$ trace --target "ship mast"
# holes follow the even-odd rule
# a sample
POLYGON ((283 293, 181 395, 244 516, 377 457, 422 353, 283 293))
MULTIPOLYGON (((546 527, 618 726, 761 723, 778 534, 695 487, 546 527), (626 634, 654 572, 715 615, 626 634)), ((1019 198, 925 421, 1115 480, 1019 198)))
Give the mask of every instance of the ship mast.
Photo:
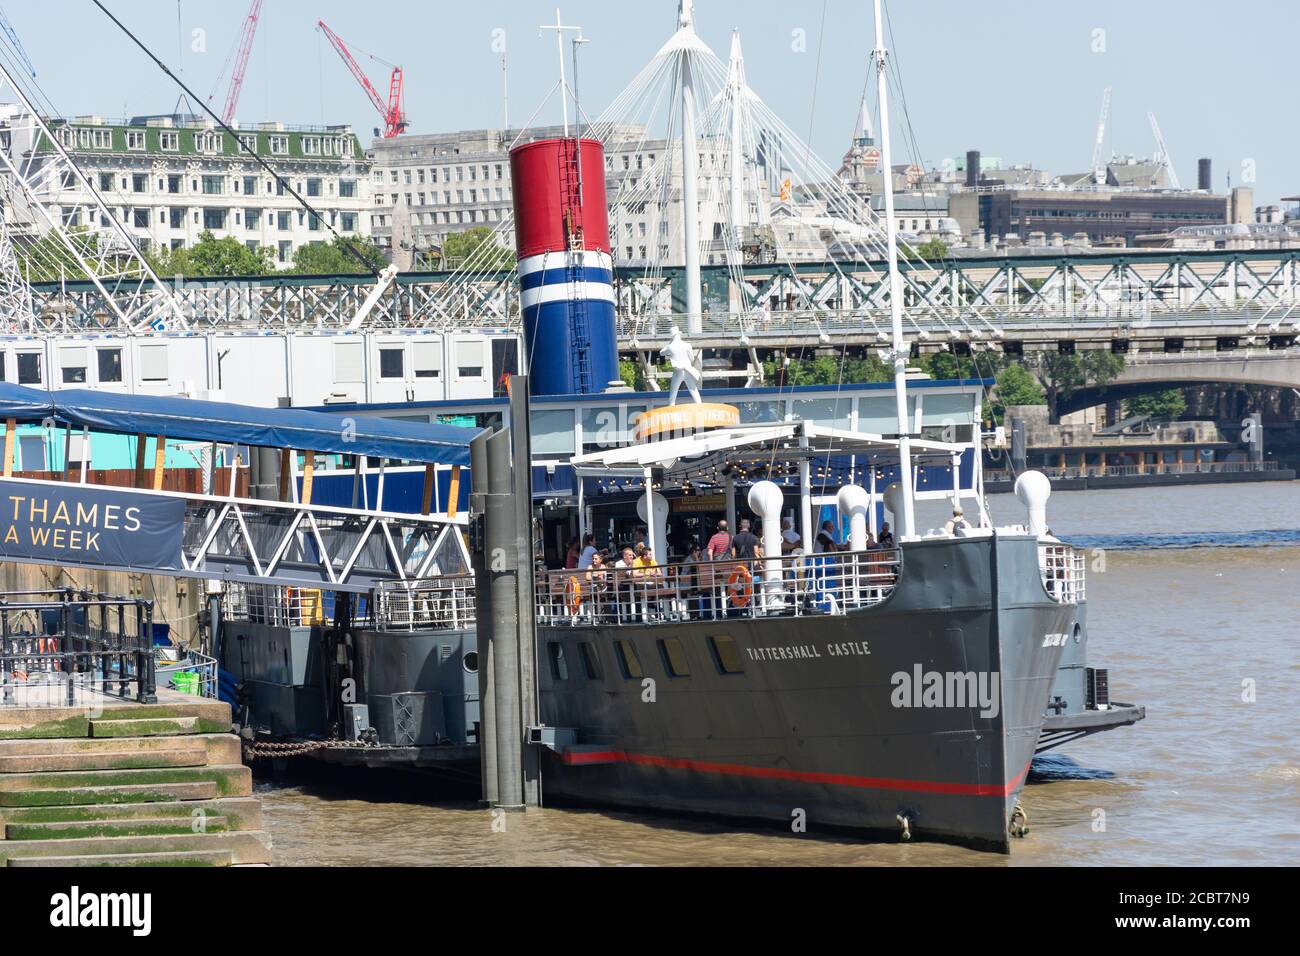
POLYGON ((903 336, 902 313, 902 282, 898 267, 896 225, 892 184, 892 169, 887 89, 887 53, 882 26, 881 0, 874 0, 874 16, 876 43, 873 55, 876 67, 879 111, 878 121, 881 156, 881 172, 885 206, 886 232, 895 392, 896 398, 900 477, 902 500, 901 514, 895 515, 900 539, 915 534, 914 493, 909 438, 912 428, 909 419, 906 386, 907 346, 903 336))
POLYGON ((685 277, 685 300, 688 333, 702 332, 702 303, 700 254, 699 250, 697 125, 692 41, 694 34, 694 0, 679 0, 679 27, 677 36, 682 43, 679 59, 682 119, 681 136, 682 140, 683 216, 685 277))

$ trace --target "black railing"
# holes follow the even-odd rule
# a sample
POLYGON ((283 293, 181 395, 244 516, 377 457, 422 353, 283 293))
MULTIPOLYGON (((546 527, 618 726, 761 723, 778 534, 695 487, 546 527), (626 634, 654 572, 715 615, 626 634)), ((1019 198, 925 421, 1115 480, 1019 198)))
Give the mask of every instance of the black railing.
POLYGON ((78 706, 77 692, 91 692, 151 704, 157 701, 153 633, 153 602, 70 590, 54 591, 0 592, 0 706, 78 706))

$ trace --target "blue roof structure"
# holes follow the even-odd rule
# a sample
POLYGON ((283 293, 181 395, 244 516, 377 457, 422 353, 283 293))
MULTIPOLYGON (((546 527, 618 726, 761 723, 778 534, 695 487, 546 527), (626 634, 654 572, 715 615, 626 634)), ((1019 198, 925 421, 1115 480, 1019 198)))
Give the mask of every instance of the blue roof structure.
POLYGON ((171 438, 369 456, 426 463, 469 465, 469 442, 478 433, 477 429, 356 415, 342 416, 291 408, 264 408, 170 396, 139 395, 84 389, 41 390, 0 381, 0 417, 26 421, 50 420, 113 433, 159 435, 171 438))

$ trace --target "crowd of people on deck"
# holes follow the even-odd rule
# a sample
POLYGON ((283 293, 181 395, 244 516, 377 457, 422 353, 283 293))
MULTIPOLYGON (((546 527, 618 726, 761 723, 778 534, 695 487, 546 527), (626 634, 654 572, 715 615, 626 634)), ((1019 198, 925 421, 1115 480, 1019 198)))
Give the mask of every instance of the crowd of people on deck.
MULTIPOLYGON (((695 536, 682 543, 679 553, 662 562, 640 532, 631 543, 602 548, 593 532, 569 540, 564 551, 563 570, 570 574, 552 573, 551 588, 557 591, 557 599, 575 613, 584 606, 597 605, 602 618, 615 614, 621 621, 629 615, 659 617, 664 597, 683 598, 689 606, 676 609, 682 617, 719 616, 745 609, 753 595, 754 579, 763 577, 762 559, 777 557, 791 559, 782 562, 782 577, 802 585, 817 569, 837 566, 831 555, 852 550, 848 542, 839 540, 835 521, 824 520, 808 550, 791 517, 781 518, 780 555, 765 554, 759 520, 741 517, 733 534, 727 519, 718 520, 705 543, 695 536)), ((887 551, 896 546, 889 524, 884 522, 877 537, 867 532, 866 552, 887 551)), ((891 576, 896 569, 895 558, 883 556, 870 567, 882 569, 879 576, 891 576)))

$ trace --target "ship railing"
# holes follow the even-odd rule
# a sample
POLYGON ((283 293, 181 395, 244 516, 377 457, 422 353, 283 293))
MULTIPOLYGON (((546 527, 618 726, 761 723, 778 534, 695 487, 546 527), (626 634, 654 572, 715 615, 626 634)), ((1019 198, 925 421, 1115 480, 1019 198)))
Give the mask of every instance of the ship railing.
POLYGON ((99 706, 102 695, 149 704, 157 700, 152 601, 84 592, 27 591, 0 593, 0 706, 43 707, 99 706))
POLYGON ((373 592, 373 603, 370 623, 375 629, 389 631, 439 629, 466 629, 475 627, 476 602, 475 581, 473 573, 451 574, 411 582, 387 582, 373 592))
POLYGON ((326 623, 322 589, 238 582, 226 582, 221 614, 227 619, 283 627, 307 627, 326 623))
POLYGON ((678 563, 631 569, 609 568, 539 572, 536 586, 538 623, 546 625, 607 626, 671 623, 694 620, 840 615, 880 604, 892 594, 899 576, 900 556, 896 548, 857 552, 838 552, 723 561, 678 563))
POLYGON ((1039 550, 1040 569, 1044 587, 1054 600, 1062 604, 1077 604, 1085 600, 1085 554, 1083 550, 1066 545, 1040 545, 1039 550))

